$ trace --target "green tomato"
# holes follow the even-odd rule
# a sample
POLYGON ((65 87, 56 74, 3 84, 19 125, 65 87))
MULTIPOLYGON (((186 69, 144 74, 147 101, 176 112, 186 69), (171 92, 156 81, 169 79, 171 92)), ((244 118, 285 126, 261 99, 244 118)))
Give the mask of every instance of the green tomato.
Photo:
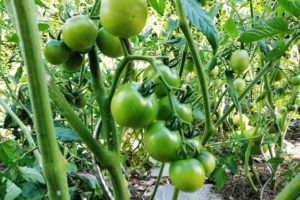
POLYGON ((178 131, 170 131, 167 127, 166 129, 165 125, 163 121, 156 121, 148 126, 145 132, 143 140, 144 142, 145 147, 150 156, 157 160, 161 162, 166 162, 176 160, 178 151, 181 149, 181 143, 182 145, 181 137, 178 131))
POLYGON ((230 59, 230 65, 232 69, 235 73, 240 74, 244 72, 249 66, 250 59, 247 51, 245 50, 237 50, 233 52, 230 59))
POLYGON ((276 68, 271 74, 271 80, 275 81, 276 82, 281 81, 285 76, 285 75, 282 71, 282 70, 276 68))
POLYGON ((211 173, 215 170, 216 166, 216 161, 215 157, 209 152, 207 151, 203 151, 195 158, 200 161, 203 167, 204 167, 205 173, 207 177, 211 175, 211 173))
POLYGON ((77 106, 79 108, 84 108, 86 106, 87 102, 86 96, 84 94, 80 94, 76 97, 75 98, 75 106, 77 106))
POLYGON ((62 66, 64 70, 70 72, 74 72, 78 71, 81 67, 83 63, 83 58, 81 54, 77 53, 73 53, 69 58, 62 66))
POLYGON ((211 84, 213 88, 219 88, 221 86, 222 82, 222 80, 220 79, 215 79, 213 80, 212 80, 211 84))
POLYGON ((234 116, 232 120, 234 125, 237 127, 240 127, 242 123, 243 123, 246 128, 247 124, 248 126, 249 120, 247 117, 248 116, 242 115, 242 121, 241 123, 240 116, 238 114, 234 116))
MULTIPOLYGON (((158 84, 155 89, 155 93, 159 99, 167 95, 167 90, 165 86, 161 81, 157 75, 156 71, 155 70, 152 66, 150 66, 144 71, 143 76, 145 80, 145 78, 149 79, 153 79, 151 80, 156 84, 158 84)), ((162 76, 169 86, 178 87, 180 86, 180 79, 176 71, 177 70, 170 69, 169 67, 162 64, 161 63, 158 67, 158 69, 160 72, 162 76)))
POLYGON ((143 29, 145 25, 147 20, 148 10, 146 2, 143 0, 102 0, 101 4, 100 13, 100 17, 101 23, 106 30, 110 33, 116 36, 123 38, 128 38, 136 35, 140 33, 143 29))
POLYGON ((46 44, 43 52, 46 59, 49 63, 55 65, 59 65, 67 61, 69 58, 72 52, 71 49, 68 48, 63 41, 54 39, 49 41, 46 44))
POLYGON ((209 75, 210 73, 210 76, 214 78, 218 76, 219 72, 219 68, 220 67, 216 66, 210 71, 209 75))
POLYGON ((111 111, 113 116, 115 120, 120 126, 136 128, 145 128, 154 121, 157 115, 158 110, 158 106, 156 96, 152 94, 153 95, 147 96, 143 96, 139 91, 141 84, 133 83, 123 85, 117 90, 112 99, 111 106, 111 111))
POLYGON ((204 184, 205 180, 205 171, 202 165, 197 159, 191 158, 192 159, 183 160, 179 160, 171 162, 170 168, 169 171, 169 175, 172 183, 175 187, 184 192, 194 192, 197 190, 204 184))
MULTIPOLYGON (((172 102, 177 113, 180 119, 186 122, 192 122, 193 120, 193 116, 192 107, 188 104, 184 104, 180 103, 178 99, 174 96, 172 94, 171 99, 172 97, 172 102)), ((157 119, 162 120, 168 120, 172 115, 173 114, 169 99, 169 98, 170 97, 166 96, 161 99, 160 99, 158 104, 159 106, 158 112, 157 119)))
POLYGON ((234 80, 233 85, 234 89, 236 90, 238 94, 244 91, 246 84, 245 80, 241 78, 237 78, 239 79, 234 80))
POLYGON ((300 73, 299 75, 290 77, 289 79, 289 83, 295 86, 299 86, 300 84, 300 73))
POLYGON ((119 38, 109 33, 102 27, 99 31, 97 38, 97 45, 101 52, 105 55, 109 57, 114 58, 119 57, 124 55, 124 53, 121 42, 119 38))
POLYGON ((195 68, 193 59, 191 58, 186 60, 184 68, 189 72, 193 72, 194 68, 195 68))
POLYGON ((68 47, 76 51, 81 52, 85 52, 89 50, 93 45, 96 41, 97 35, 98 35, 98 31, 96 26, 92 20, 87 16, 82 15, 78 15, 68 19, 63 26, 62 31, 62 36, 65 43, 68 47))

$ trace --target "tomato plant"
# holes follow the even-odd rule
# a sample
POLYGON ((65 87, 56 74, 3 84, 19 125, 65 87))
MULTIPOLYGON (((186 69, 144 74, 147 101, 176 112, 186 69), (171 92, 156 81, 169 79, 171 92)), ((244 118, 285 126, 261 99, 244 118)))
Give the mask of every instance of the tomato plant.
POLYGON ((176 160, 177 156, 177 154, 181 148, 182 143, 181 141, 181 137, 178 131, 171 131, 167 128, 165 126, 163 121, 156 121, 147 127, 144 137, 143 141, 146 149, 150 155, 152 157, 157 160, 161 162, 167 162, 169 161, 176 160))
POLYGON ((122 45, 119 38, 109 33, 102 27, 99 31, 97 38, 97 43, 98 47, 103 54, 109 57, 114 58, 119 57, 124 55, 124 51, 123 50, 122 45))
POLYGON ((111 111, 114 118, 117 123, 121 126, 136 128, 143 128, 148 126, 156 117, 158 110, 158 106, 157 101, 155 95, 143 96, 139 90, 141 85, 137 83, 130 84, 126 84, 120 87, 116 92, 112 99, 111 106, 111 111))
POLYGON ((54 39, 47 42, 44 48, 44 55, 46 59, 49 63, 54 65, 58 65, 62 64, 68 60, 72 52, 71 51, 64 43, 63 41, 54 39))
POLYGON ((169 173, 170 178, 173 185, 180 190, 186 192, 193 192, 200 188, 204 183, 205 179, 205 172, 203 167, 201 163, 197 159, 191 158, 192 159, 183 160, 179 160, 171 162, 169 173))
POLYGON ((64 24, 63 28, 62 29, 62 36, 64 41, 67 46, 75 51, 81 52, 85 52, 89 50, 95 42, 97 37, 98 31, 96 26, 92 20, 87 16, 82 15, 78 15, 68 19, 64 24))
POLYGON ((146 23, 148 12, 147 5, 144 0, 130 0, 126 1, 120 0, 103 0, 101 4, 100 15, 101 22, 105 29, 110 33, 116 36, 123 38, 128 38, 136 35, 140 33, 144 27, 146 23))

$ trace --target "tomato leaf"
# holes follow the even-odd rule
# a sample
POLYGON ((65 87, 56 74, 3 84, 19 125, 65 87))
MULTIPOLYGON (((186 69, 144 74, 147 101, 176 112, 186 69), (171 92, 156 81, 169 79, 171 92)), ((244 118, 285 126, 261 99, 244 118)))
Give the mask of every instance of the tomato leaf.
POLYGON ((224 186, 228 178, 228 176, 224 169, 225 168, 219 167, 218 167, 213 174, 213 176, 212 176, 215 182, 216 182, 216 186, 217 190, 221 190, 224 186))
POLYGON ((18 145, 16 141, 12 140, 8 140, 0 144, 0 160, 5 163, 9 163, 11 161, 16 157, 16 153, 18 152, 18 145))
POLYGON ((4 198, 4 200, 13 200, 20 195, 22 191, 19 187, 9 180, 8 180, 6 184, 6 194, 4 198))
POLYGON ((213 21, 206 11, 194 0, 181 0, 181 3, 185 14, 190 21, 192 25, 193 25, 201 32, 205 35, 209 42, 212 47, 214 54, 216 53, 218 48, 219 38, 218 33, 213 21))
POLYGON ((165 8, 166 2, 166 0, 148 0, 149 4, 162 16, 163 16, 165 8))
POLYGON ((73 130, 69 128, 59 127, 55 127, 56 136, 61 139, 67 141, 79 141, 80 139, 73 131, 73 130))
POLYGON ((299 13, 300 7, 300 0, 278 0, 278 4, 283 7, 286 11, 290 13, 299 19, 300 19, 300 11, 299 13))
POLYGON ((266 61, 274 61, 280 59, 288 49, 288 45, 282 40, 278 40, 280 41, 276 41, 273 45, 273 49, 266 55, 265 60, 266 61))
POLYGON ((223 3, 215 3, 214 6, 212 6, 208 13, 209 16, 213 19, 217 14, 218 12, 219 14, 219 10, 223 7, 223 3))
POLYGON ((45 184, 45 181, 43 177, 40 172, 33 168, 25 167, 19 167, 20 173, 21 171, 22 176, 26 181, 36 183, 40 183, 45 184))
POLYGON ((230 160, 226 162, 226 166, 232 173, 236 175, 239 174, 239 170, 237 165, 232 158, 231 160, 230 158, 230 160))
POLYGON ((228 33, 229 33, 232 38, 236 38, 237 37, 239 33, 236 25, 233 19, 232 18, 231 16, 225 23, 224 26, 224 31, 228 33))
POLYGON ((288 22, 282 18, 272 18, 272 19, 265 21, 262 22, 254 26, 255 27, 243 33, 239 39, 240 42, 245 42, 247 43, 257 41, 264 38, 268 37, 273 36, 280 33, 287 33, 290 31, 288 27, 288 22))
POLYGON ((35 0, 35 4, 39 5, 40 6, 48 9, 47 5, 41 0, 35 0))

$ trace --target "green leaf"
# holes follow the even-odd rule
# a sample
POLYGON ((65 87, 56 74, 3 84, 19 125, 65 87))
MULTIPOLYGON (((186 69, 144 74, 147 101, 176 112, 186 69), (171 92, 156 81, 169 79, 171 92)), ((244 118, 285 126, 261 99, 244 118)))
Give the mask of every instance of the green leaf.
POLYGON ((19 66, 14 76, 15 81, 18 83, 20 78, 22 77, 23 70, 22 66, 19 66))
POLYGON ((78 175, 91 189, 95 189, 100 187, 99 186, 97 179, 94 175, 88 174, 78 174, 78 175))
POLYGON ((40 6, 48 9, 47 5, 41 0, 35 0, 35 4, 39 5, 40 6))
POLYGON ((26 181, 36 183, 38 182, 39 183, 45 184, 45 181, 43 177, 40 172, 39 173, 36 169, 27 167, 19 167, 20 173, 21 171, 22 176, 26 181))
POLYGON ((41 187, 41 185, 35 184, 28 182, 24 182, 26 183, 23 183, 21 187, 22 187, 22 197, 25 197, 25 199, 36 200, 42 200, 44 196, 47 191, 46 192, 46 187, 41 187))
POLYGON ((300 0, 278 0, 278 4, 284 8, 285 10, 299 19, 300 19, 300 0))
POLYGON ((232 38, 236 38, 237 37, 239 33, 236 25, 233 19, 231 17, 225 22, 224 27, 224 31, 228 33, 229 33, 232 38))
POLYGON ((74 133, 72 129, 68 128, 60 127, 55 127, 56 136, 61 139, 67 141, 80 141, 81 139, 74 133))
POLYGON ((268 37, 273 36, 280 33, 287 33, 290 31, 288 27, 288 22, 286 21, 282 18, 273 18, 267 21, 264 21, 254 26, 255 27, 243 33, 239 39, 240 42, 252 42, 257 41, 264 38, 268 37))
POLYGON ((193 25, 201 32, 205 35, 209 42, 212 47, 214 53, 216 53, 218 48, 219 42, 219 38, 217 30, 211 18, 203 8, 194 0, 181 0, 181 3, 185 14, 192 24, 193 25))
POLYGON ((166 2, 166 0, 148 0, 149 4, 162 16, 163 16, 165 8, 166 2))
POLYGON ((193 118, 198 121, 203 122, 205 121, 205 116, 203 111, 199 108, 195 108, 194 110, 193 108, 193 118))
POLYGON ((288 45, 282 40, 278 40, 280 41, 276 41, 273 45, 273 49, 265 56, 265 61, 274 61, 280 59, 285 53, 288 49, 288 45))
POLYGON ((213 174, 213 178, 216 183, 216 186, 217 190, 221 190, 224 186, 228 178, 228 176, 224 169, 222 167, 218 167, 220 168, 217 168, 213 174))
POLYGON ((18 149, 18 145, 16 141, 10 140, 8 140, 0 144, 0 160, 6 164, 13 160, 15 157, 16 159, 16 155, 15 155, 18 149))
POLYGON ((229 93, 232 100, 236 108, 239 108, 239 104, 238 97, 233 85, 234 78, 233 71, 225 71, 226 81, 227 81, 229 93))
POLYGON ((236 175, 239 174, 239 170, 237 165, 232 158, 231 161, 230 159, 227 163, 226 161, 226 166, 232 173, 236 175))
POLYGON ((49 25, 46 23, 39 23, 38 26, 39 31, 42 31, 43 32, 48 30, 49 29, 49 25))
POLYGON ((212 6, 208 13, 209 16, 213 19, 217 14, 218 12, 219 14, 219 10, 223 7, 223 3, 215 3, 214 6, 212 6))
POLYGON ((4 200, 13 200, 20 195, 22 191, 19 187, 9 180, 8 180, 6 184, 6 194, 4 198, 4 200))

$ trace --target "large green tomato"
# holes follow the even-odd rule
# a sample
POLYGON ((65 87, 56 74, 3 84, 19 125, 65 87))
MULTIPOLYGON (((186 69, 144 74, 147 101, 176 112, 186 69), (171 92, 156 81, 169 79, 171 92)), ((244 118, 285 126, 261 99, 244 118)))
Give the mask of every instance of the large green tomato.
MULTIPOLYGON (((157 75, 156 71, 155 70, 152 66, 150 66, 144 71, 143 76, 144 78, 151 79, 154 83, 158 84, 155 89, 155 94, 156 94, 158 98, 162 98, 162 97, 167 95, 167 90, 165 86, 161 81, 157 75)), ((170 69, 169 67, 162 64, 160 64, 158 68, 161 74, 164 79, 169 85, 169 86, 178 87, 180 86, 180 79, 176 71, 177 70, 170 69)))
POLYGON ((300 73, 299 75, 290 77, 289 80, 290 84, 294 85, 295 86, 299 86, 300 84, 300 73))
POLYGON ((113 116, 115 120, 120 126, 136 128, 144 128, 154 121, 157 115, 158 110, 158 106, 156 96, 152 94, 153 95, 147 96, 143 96, 139 91, 141 84, 133 83, 123 85, 117 90, 112 99, 111 106, 111 111, 113 116))
POLYGON ((210 175, 215 169, 216 165, 216 161, 215 157, 209 152, 207 151, 202 151, 197 157, 196 156, 197 160, 199 160, 204 168, 206 176, 210 176, 210 175))
POLYGON ((178 131, 170 131, 169 129, 165 127, 165 125, 163 121, 156 121, 148 126, 145 132, 144 137, 144 144, 146 149, 150 155, 152 157, 157 160, 161 162, 166 162, 174 160, 176 160, 178 151, 180 150, 182 142, 181 137, 178 131))
POLYGON ((233 85, 234 89, 236 90, 238 94, 244 91, 246 84, 245 80, 241 78, 237 78, 239 79, 234 80, 233 85))
POLYGON ((109 57, 114 58, 119 57, 124 55, 124 53, 121 42, 119 38, 109 33, 102 27, 99 31, 97 39, 97 43, 98 47, 103 54, 109 57))
POLYGON ((72 53, 72 54, 66 62, 62 65, 63 69, 69 72, 74 72, 78 71, 81 67, 83 63, 83 58, 81 54, 77 53, 72 53))
POLYGON ((236 51, 232 53, 230 60, 230 65, 232 69, 235 73, 240 74, 244 72, 249 66, 250 59, 249 56, 248 52, 245 50, 236 50, 236 51))
POLYGON ((67 61, 69 58, 72 52, 64 43, 63 41, 54 39, 49 41, 46 44, 43 52, 46 59, 49 63, 55 65, 59 65, 67 61))
MULTIPOLYGON (((176 98, 177 97, 172 95, 171 98, 172 98, 172 102, 177 113, 181 120, 185 121, 186 122, 192 122, 193 120, 193 116, 192 107, 188 104, 184 104, 180 103, 178 99, 176 98)), ((157 119, 162 120, 166 120, 170 118, 173 114, 168 95, 166 96, 161 99, 160 99, 158 104, 159 106, 158 112, 157 119)))
POLYGON ((170 178, 173 185, 180 190, 186 192, 193 192, 200 188, 204 183, 205 181, 205 171, 201 163, 196 159, 192 158, 190 159, 173 161, 170 166, 169 173, 170 178))
POLYGON ((76 51, 81 52, 85 52, 89 50, 93 45, 96 41, 96 40, 98 34, 98 30, 96 26, 91 19, 87 16, 82 15, 78 15, 68 19, 63 26, 62 31, 62 36, 65 43, 68 47, 76 51))
POLYGON ((136 35, 140 33, 143 29, 146 23, 147 19, 147 15, 148 11, 146 2, 143 0, 102 0, 101 4, 100 13, 100 19, 101 23, 106 30, 110 33, 116 36, 123 38, 128 38, 136 35))

